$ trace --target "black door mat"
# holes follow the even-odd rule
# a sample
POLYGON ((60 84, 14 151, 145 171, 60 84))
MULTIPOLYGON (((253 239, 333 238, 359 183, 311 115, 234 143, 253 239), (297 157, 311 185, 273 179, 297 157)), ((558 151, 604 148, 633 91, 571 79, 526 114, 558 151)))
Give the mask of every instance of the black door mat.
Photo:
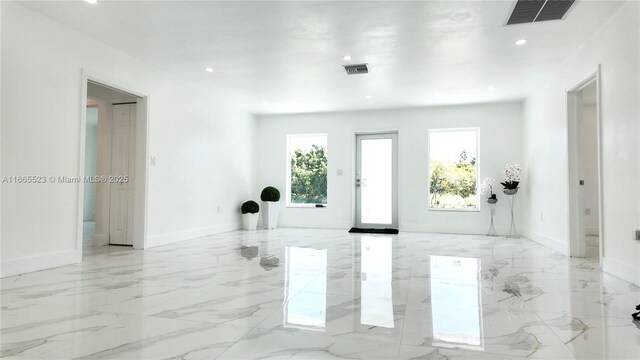
POLYGON ((384 229, 366 228, 360 228, 354 227, 349 230, 349 233, 364 233, 385 234, 397 234, 399 233, 398 229, 388 228, 384 229))

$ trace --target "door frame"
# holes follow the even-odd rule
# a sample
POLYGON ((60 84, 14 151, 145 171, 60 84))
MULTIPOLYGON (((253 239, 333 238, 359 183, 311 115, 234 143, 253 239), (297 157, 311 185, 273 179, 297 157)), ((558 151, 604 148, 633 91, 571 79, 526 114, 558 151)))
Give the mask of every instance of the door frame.
POLYGON ((601 83, 600 64, 597 69, 572 88, 566 91, 567 121, 567 148, 568 202, 568 222, 569 256, 574 257, 584 257, 586 247, 584 233, 584 211, 582 210, 580 198, 579 171, 580 156, 579 147, 579 120, 581 116, 581 105, 580 92, 590 85, 596 84, 596 130, 598 194, 599 252, 599 263, 601 268, 604 255, 604 240, 603 189, 602 154, 601 83))
MULTIPOLYGON (((133 96, 137 98, 135 142, 135 164, 134 185, 135 191, 133 203, 133 212, 131 216, 133 229, 133 249, 145 249, 148 245, 147 225, 148 221, 148 181, 149 165, 147 160, 149 151, 148 147, 150 103, 150 97, 147 91, 139 90, 135 86, 123 85, 121 81, 110 76, 85 69, 82 69, 81 80, 81 99, 79 145, 79 171, 78 175, 81 180, 84 176, 85 172, 86 115, 86 111, 89 81, 133 96)), ((79 181, 78 191, 77 234, 76 249, 82 257, 83 243, 83 218, 84 196, 84 181, 79 181)))
POLYGON ((354 149, 355 153, 354 162, 353 192, 354 204, 354 219, 353 224, 357 227, 380 228, 399 228, 398 199, 399 176, 398 172, 399 166, 398 167, 399 158, 398 154, 399 142, 399 131, 395 130, 383 130, 379 131, 354 132, 354 138, 355 144, 354 149), (357 180, 359 176, 360 166, 360 152, 359 150, 360 144, 358 140, 359 137, 384 138, 388 138, 389 136, 393 139, 392 153, 393 162, 392 189, 392 224, 366 224, 360 223, 360 209, 359 205, 360 191, 357 185, 357 180))

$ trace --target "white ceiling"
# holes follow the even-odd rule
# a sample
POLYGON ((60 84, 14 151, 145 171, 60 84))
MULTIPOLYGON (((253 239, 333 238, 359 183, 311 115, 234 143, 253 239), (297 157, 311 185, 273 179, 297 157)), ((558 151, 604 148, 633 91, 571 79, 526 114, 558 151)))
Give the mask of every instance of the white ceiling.
POLYGON ((531 88, 568 55, 577 49, 622 3, 614 1, 577 1, 565 20, 509 26, 504 26, 515 1, 331 2, 222 2, 192 1, 120 2, 101 0, 94 6, 78 0, 67 2, 35 1, 24 5, 81 31, 107 44, 187 81, 215 92, 231 94, 250 111, 256 113, 293 113, 487 102, 523 99, 531 88), (347 76, 342 68, 347 53, 354 58, 348 63, 370 63, 370 74, 347 76), (527 44, 519 48, 513 44, 519 38, 527 38, 527 44), (216 69, 211 74, 203 71, 208 65, 216 69))

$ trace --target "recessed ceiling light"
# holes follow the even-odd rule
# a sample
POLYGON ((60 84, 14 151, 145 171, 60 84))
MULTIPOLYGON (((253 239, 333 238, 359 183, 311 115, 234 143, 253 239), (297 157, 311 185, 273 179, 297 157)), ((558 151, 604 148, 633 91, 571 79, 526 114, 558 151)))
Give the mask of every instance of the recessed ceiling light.
POLYGON ((366 95, 365 97, 366 99, 370 99, 373 97, 370 95, 366 95))
POLYGON ((215 70, 211 67, 206 67, 205 70, 207 72, 212 72, 215 70))
POLYGON ((85 2, 90 4, 95 5, 98 3, 98 0, 84 0, 85 2))
POLYGON ((496 87, 492 86, 490 86, 486 89, 489 91, 495 91, 496 89, 496 87))
POLYGON ((520 39, 516 41, 515 40, 515 45, 521 46, 527 43, 527 40, 525 39, 520 39))
POLYGON ((348 61, 352 60, 352 56, 348 55, 344 55, 346 56, 343 56, 343 60, 348 61))
POLYGON ((263 105, 269 105, 269 101, 265 101, 267 100, 263 101, 263 105))

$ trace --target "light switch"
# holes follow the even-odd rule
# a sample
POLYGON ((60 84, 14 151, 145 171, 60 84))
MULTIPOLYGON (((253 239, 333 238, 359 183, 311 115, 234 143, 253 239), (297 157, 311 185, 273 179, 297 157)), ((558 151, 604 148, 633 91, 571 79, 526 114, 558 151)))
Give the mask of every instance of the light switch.
POLYGON ((344 175, 343 174, 343 170, 342 169, 338 169, 337 171, 337 175, 340 176, 344 175))

